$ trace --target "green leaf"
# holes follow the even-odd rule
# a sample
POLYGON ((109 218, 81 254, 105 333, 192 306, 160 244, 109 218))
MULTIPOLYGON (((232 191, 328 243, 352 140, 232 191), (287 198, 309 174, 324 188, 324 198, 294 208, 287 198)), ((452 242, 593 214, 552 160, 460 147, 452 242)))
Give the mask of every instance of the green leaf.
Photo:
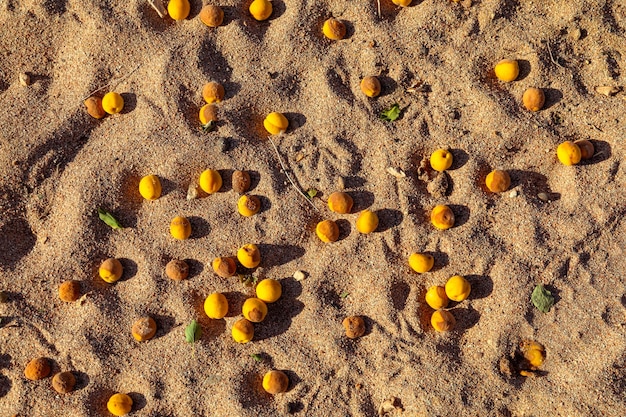
POLYGON ((262 357, 258 354, 252 354, 250 355, 255 361, 259 362, 262 362, 262 357))
POLYGON ((318 193, 318 190, 314 188, 311 188, 307 190, 306 193, 309 197, 311 199, 315 197, 318 193))
POLYGON ((186 326, 185 331, 185 339, 187 343, 193 344, 201 338, 202 334, 202 329, 195 319, 186 326))
POLYGON ((101 208, 99 208, 98 211, 99 218, 108 225, 114 229, 122 229, 123 227, 113 216, 112 214, 108 212, 101 208))
POLYGON ((531 300, 535 307, 544 313, 548 313, 554 304, 555 300, 550 291, 546 289, 541 285, 537 285, 533 291, 531 296, 531 300))
POLYGON ((238 276, 241 283, 249 287, 253 286, 254 285, 258 282, 258 277, 254 277, 253 275, 249 274, 245 275, 243 274, 239 274, 238 276))
POLYGON ((349 296, 350 293, 346 291, 345 291, 341 293, 340 296, 343 300, 344 299, 349 296))
POLYGON ((383 111, 380 116, 383 120, 391 122, 395 121, 400 115, 401 110, 400 109, 399 105, 397 103, 387 110, 383 111))

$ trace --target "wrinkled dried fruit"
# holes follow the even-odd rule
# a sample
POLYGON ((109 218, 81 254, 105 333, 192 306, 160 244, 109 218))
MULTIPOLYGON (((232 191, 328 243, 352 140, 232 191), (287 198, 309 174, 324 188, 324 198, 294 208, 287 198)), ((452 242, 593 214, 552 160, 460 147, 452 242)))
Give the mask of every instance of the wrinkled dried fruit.
POLYGON ((120 279, 123 273, 123 268, 120 261, 114 258, 109 258, 104 261, 99 268, 99 275, 104 281, 109 283, 113 283, 120 279))
POLYGON ((244 194, 250 189, 251 183, 251 179, 249 173, 246 171, 240 171, 238 170, 233 172, 232 179, 232 187, 234 191, 240 194, 244 194))
POLYGON ((68 302, 72 302, 77 300, 80 296, 80 282, 73 280, 69 280, 62 283, 59 287, 59 298, 63 301, 68 302))
POLYGON ((330 18, 324 22, 322 30, 324 35, 328 38, 332 40, 340 40, 344 38, 346 34, 346 28, 344 24, 340 21, 334 18, 330 18))
POLYGON ((205 84, 203 88, 202 93, 204 99, 208 104, 221 102, 224 99, 225 93, 224 87, 219 83, 212 81, 205 84))
POLYGON ((346 333, 346 336, 351 339, 357 338, 363 336, 365 333, 365 324, 363 318, 359 316, 351 316, 345 318, 342 323, 346 333))
POLYGON ((581 159, 586 160, 590 159, 594 156, 595 150, 594 146, 591 141, 583 139, 580 139, 573 142, 580 148, 581 154, 581 159))
POLYGON ((166 274, 169 278, 177 281, 182 280, 187 278, 189 274, 189 267, 187 263, 183 260, 173 259, 166 265, 166 274))
POLYGON ((30 380, 39 380, 45 378, 49 375, 51 371, 51 367, 50 362, 47 358, 40 357, 32 360, 28 363, 25 369, 24 373, 26 378, 30 380))
POLYGON ((205 5, 201 10, 199 16, 201 21, 206 25, 210 27, 217 27, 221 25, 223 21, 224 16, 224 12, 219 6, 213 5, 205 5))
POLYGON ((65 394, 70 392, 74 389, 76 382, 75 375, 71 372, 68 371, 64 372, 56 373, 52 379, 52 385, 54 390, 61 394, 65 394))
POLYGON ((285 392, 288 388, 289 380, 286 374, 281 371, 276 370, 272 370, 265 374, 263 378, 262 385, 265 391, 273 395, 285 392))
POLYGON ((524 107, 530 111, 536 112, 542 109, 544 105, 545 101, 545 95, 542 89, 534 88, 529 88, 524 92, 522 100, 524 107))
POLYGON ((155 320, 148 316, 144 316, 137 320, 133 325, 131 331, 133 337, 138 341, 146 341, 152 338, 156 334, 157 326, 155 320))
POLYGON ((381 86, 380 82, 377 77, 373 76, 369 76, 364 78, 363 78, 360 84, 361 91, 367 96, 372 98, 376 97, 380 94, 381 90, 381 86))
POLYGON ((343 214, 350 213, 353 205, 353 201, 352 197, 348 194, 344 192, 333 192, 328 198, 328 206, 330 210, 336 213, 343 214))
POLYGON ((102 106, 102 100, 98 97, 90 97, 83 102, 86 107, 87 113, 91 116, 97 119, 103 118, 106 114, 106 113, 102 106))
POLYGON ((327 243, 336 242, 339 237, 339 229, 336 223, 332 220, 323 220, 317 224, 316 229, 316 233, 320 240, 327 243))
POLYGON ((485 183, 487 188, 492 192, 497 193, 506 191, 510 187, 511 181, 510 177, 507 171, 497 170, 493 170, 486 176, 485 183))
POLYGON ((219 257, 214 259, 212 263, 212 267, 214 271, 217 275, 221 277, 226 278, 233 276, 236 272, 237 267, 235 261, 232 257, 219 257))

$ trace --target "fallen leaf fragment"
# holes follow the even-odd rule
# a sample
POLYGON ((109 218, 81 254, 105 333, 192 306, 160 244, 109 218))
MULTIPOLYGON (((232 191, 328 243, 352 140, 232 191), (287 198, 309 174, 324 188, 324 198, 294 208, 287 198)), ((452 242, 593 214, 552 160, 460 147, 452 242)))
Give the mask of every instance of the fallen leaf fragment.
POLYGON ((188 188, 187 195, 187 200, 192 200, 198 198, 198 185, 194 182, 196 181, 192 181, 189 186, 188 188))
POLYGON ((531 296, 531 300, 535 307, 544 313, 548 313, 554 304, 555 300, 550 291, 549 291, 542 285, 537 285, 533 291, 531 296))
POLYGON ((596 92, 600 94, 602 94, 606 96, 613 96, 619 92, 621 91, 621 87, 609 86, 600 86, 596 88, 596 92))
POLYGON ((297 281, 301 281, 305 279, 306 278, 306 274, 302 271, 301 270, 297 270, 293 275, 294 279, 297 281))
POLYGON ((404 178, 407 176, 406 175, 403 170, 399 169, 400 168, 388 167, 386 170, 387 172, 397 178, 404 178))
POLYGON ((392 416, 401 414, 404 411, 398 398, 392 396, 388 399, 384 401, 381 405, 378 410, 378 416, 381 417, 392 416))
POLYGON ((163 18, 168 14, 166 9, 163 4, 162 0, 148 0, 148 2, 153 9, 155 9, 155 10, 160 17, 163 18))

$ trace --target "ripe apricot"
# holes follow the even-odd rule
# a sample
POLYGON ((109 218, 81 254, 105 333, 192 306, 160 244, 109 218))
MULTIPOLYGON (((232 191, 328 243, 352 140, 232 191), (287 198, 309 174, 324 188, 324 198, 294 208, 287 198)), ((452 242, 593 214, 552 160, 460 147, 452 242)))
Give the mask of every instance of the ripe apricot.
POLYGON ((407 7, 411 4, 412 0, 392 0, 393 3, 399 6, 403 7, 407 7))
POLYGON ((190 12, 190 4, 188 0, 170 0, 167 7, 169 15, 175 20, 178 21, 183 20, 187 18, 190 12))
POLYGON ((254 327, 252 323, 246 319, 242 318, 233 324, 231 332, 233 339, 238 343, 246 343, 252 340, 254 336, 254 327))
POLYGON ((138 319, 133 325, 131 329, 131 333, 135 340, 140 341, 146 341, 152 338, 156 334, 157 328, 156 321, 155 323, 154 319, 148 316, 146 316, 138 319))
POLYGON ((453 157, 451 152, 445 149, 438 149, 431 154, 430 160, 430 164, 433 169, 437 171, 442 172, 450 168, 453 162, 453 157))
POLYGON ((368 76, 363 78, 360 84, 361 91, 367 96, 372 98, 376 97, 380 94, 381 90, 381 86, 380 82, 377 77, 373 76, 368 76))
POLYGON ((471 291, 471 286, 469 282, 463 277, 459 275, 456 275, 449 278, 445 285, 445 290, 447 297, 451 300, 458 302, 462 301, 468 298, 471 291))
POLYGON ((98 97, 94 96, 87 98, 84 102, 88 114, 96 119, 100 119, 104 117, 106 113, 102 106, 102 100, 98 97))
POLYGON ((339 236, 339 229, 336 223, 332 220, 323 220, 317 224, 316 229, 316 233, 319 239, 324 242, 329 243, 337 241, 339 236))
POLYGON ((285 392, 288 388, 289 380, 286 374, 281 371, 275 370, 271 370, 265 374, 263 378, 262 385, 265 391, 273 395, 285 392))
POLYGON ((118 113, 122 110, 124 105, 124 101, 122 97, 119 93, 115 92, 107 92, 102 99, 102 107, 105 112, 109 114, 114 114, 118 113))
POLYGON ((542 89, 534 88, 528 88, 523 95, 522 101, 525 108, 530 111, 536 112, 542 109, 544 105, 545 101, 545 95, 542 89))
POLYGON ((456 323, 454 316, 449 311, 443 310, 438 310, 432 313, 431 320, 431 324, 437 332, 444 332, 449 331, 453 329, 456 323))
POLYGON ((557 150, 557 156, 560 162, 565 165, 569 166, 574 165, 580 162, 582 155, 580 147, 575 143, 570 141, 566 141, 558 145, 557 150))
POLYGON ((261 208, 261 204, 260 200, 257 196, 251 195, 242 195, 239 199, 237 205, 238 211, 242 216, 249 217, 259 212, 261 208))
POLYGON ((285 131, 288 127, 288 121, 286 117, 281 113, 276 112, 272 112, 266 116, 263 123, 265 128, 270 134, 274 135, 279 134, 285 131))
POLYGON ((424 253, 414 253, 409 256, 408 262, 411 268, 415 271, 419 273, 424 273, 430 271, 434 265, 434 258, 432 255, 424 253))
POLYGON ((282 287, 279 281, 272 279, 264 279, 257 284, 256 289, 256 294, 259 299, 266 303, 272 303, 276 301, 281 297, 282 293, 282 287))
POLYGON ((59 287, 59 298, 63 301, 68 302, 72 302, 77 300, 80 296, 80 282, 73 280, 69 280, 62 283, 59 287))
POLYGON ((110 397, 107 403, 107 408, 109 412, 115 416, 123 416, 127 414, 131 411, 133 403, 131 397, 126 394, 120 393, 116 393, 110 397))
POLYGON ((208 194, 212 194, 218 192, 221 188, 223 184, 222 178, 219 172, 215 170, 211 169, 207 169, 200 174, 199 181, 199 185, 202 190, 208 194))
POLYGON ((242 312, 244 317, 251 322, 256 323, 261 322, 265 319, 268 310, 265 302, 258 298, 248 298, 244 303, 242 307, 242 312))
POLYGON ((191 234, 191 225, 188 219, 182 216, 178 216, 171 220, 170 227, 170 233, 173 238, 180 240, 184 240, 188 239, 191 234))
POLYGON ((353 205, 353 201, 352 197, 348 194, 344 192, 333 192, 328 198, 328 206, 330 210, 336 213, 343 214, 350 213, 353 205))
POLYGON ((331 17, 324 22, 322 30, 323 34, 329 39, 334 40, 340 40, 344 38, 346 34, 346 28, 344 24, 339 20, 331 17))
POLYGON ((221 25, 223 21, 224 16, 224 12, 219 6, 213 5, 205 5, 201 10, 199 14, 200 19, 203 23, 209 27, 217 27, 221 25))
POLYGON ((454 213, 452 211, 448 206, 444 205, 438 205, 433 208, 431 215, 431 223, 438 229, 442 230, 446 230, 450 228, 454 225, 455 219, 454 213))
POLYGON ((447 307, 449 300, 444 287, 440 286, 431 286, 426 293, 425 300, 430 307, 436 310, 438 309, 447 307))
POLYGON ((494 70, 496 76, 500 81, 508 82, 516 80, 519 74, 519 65, 517 60, 505 59, 499 62, 495 65, 494 70))
POLYGON ((159 178, 155 175, 149 175, 144 177, 140 180, 139 187, 139 192, 144 199, 149 200, 154 200, 158 199, 161 195, 162 189, 161 184, 159 178))
POLYGON ((510 177, 507 171, 497 170, 493 170, 486 176, 485 183, 487 188, 492 192, 497 193, 506 191, 510 187, 511 181, 510 177))
POLYGON ((217 275, 221 277, 226 278, 233 276, 236 272, 237 267, 235 261, 232 257, 218 257, 213 260, 212 265, 213 270, 217 275))
POLYGON ((364 234, 368 234, 376 230, 378 226, 379 222, 378 217, 376 213, 366 209, 359 213, 359 215, 356 221, 356 227, 359 232, 364 234))
POLYGON ((247 268, 254 268, 259 265, 261 259, 259 250, 257 246, 253 244, 246 244, 239 248, 237 254, 237 258, 242 265, 247 268))
POLYGON ((113 283, 120 279, 123 273, 123 268, 119 260, 114 258, 109 258, 102 262, 99 268, 99 275, 104 281, 109 283, 113 283))
POLYGON ((256 20, 261 21, 268 19, 272 13, 273 9, 271 2, 267 0, 254 0, 249 7, 249 12, 256 20))
POLYGON ((223 294, 217 292, 211 294, 205 299, 204 306, 204 310, 208 317, 212 319, 221 319, 227 315, 228 311, 228 302, 226 298, 223 294))
POLYGON ((225 93, 224 87, 219 83, 212 81, 205 84, 203 88, 202 93, 204 99, 208 104, 217 103, 221 102, 224 99, 225 93))
POLYGON ((206 104, 200 108, 199 115, 199 119, 202 126, 206 125, 210 122, 214 122, 218 121, 217 112, 217 106, 214 104, 206 104))

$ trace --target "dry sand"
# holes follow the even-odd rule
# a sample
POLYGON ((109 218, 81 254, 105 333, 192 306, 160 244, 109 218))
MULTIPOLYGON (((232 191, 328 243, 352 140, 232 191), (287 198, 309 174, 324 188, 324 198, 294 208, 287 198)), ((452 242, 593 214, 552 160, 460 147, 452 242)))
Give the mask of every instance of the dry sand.
POLYGON ((473 4, 426 0, 401 9, 384 0, 380 19, 375 1, 274 1, 274 13, 268 22, 254 22, 242 1, 224 0, 225 24, 208 30, 197 17, 202 3, 193 0, 190 18, 180 22, 159 18, 145 0, 7 0, 0 2, 0 288, 10 296, 0 307, 0 414, 4 416, 106 416, 106 401, 113 392, 131 393, 136 416, 376 416, 383 401, 396 396, 406 416, 626 416, 626 230, 624 200, 624 92, 610 97, 596 93, 596 87, 624 85, 626 5, 623 0, 551 1, 481 0, 473 4), (217 278, 209 264, 214 257, 230 255, 247 242, 260 244, 262 261, 254 276, 281 279, 284 291, 248 345, 236 344, 229 335, 244 299, 254 292, 236 279, 217 278), (451 309, 458 322, 455 331, 439 335, 430 328, 424 290, 456 274, 466 275, 473 286, 471 297, 451 309), (416 173, 421 158, 447 145, 455 157, 448 196, 432 197, 416 173), (288 183, 260 122, 271 111, 285 112, 291 125, 285 136, 273 138, 299 186, 321 190, 314 211, 288 183), (53 360, 53 371, 73 370, 78 379, 77 391, 61 396, 51 389, 50 378, 35 382, 24 379, 24 365, 39 355, 53 360), (509 375, 504 364, 525 338, 544 344, 548 356, 537 378, 509 375), (97 121, 86 114, 81 100, 108 82, 127 101, 123 113, 97 121), (219 105, 220 123, 213 133, 199 131, 197 117, 203 84, 211 79, 223 83, 227 98, 219 105), (262 198, 263 212, 247 219, 239 216, 229 178, 236 168, 253 172, 253 193, 262 198), (579 166, 562 166, 555 158, 556 145, 565 139, 591 139, 597 155, 579 166), (219 193, 188 202, 187 187, 206 168, 220 169, 226 183, 219 193), (204 298, 214 290, 226 293, 232 309, 225 320, 208 320, 201 309, 204 298), (510 171, 516 196, 485 192, 484 176, 493 167, 510 171), (262 391, 260 379, 269 368, 285 370, 291 380, 289 392, 272 397, 262 391), (160 327, 154 340, 140 344, 131 339, 130 325, 144 313, 154 317, 160 327), (431 207, 450 203, 458 219, 455 228, 437 232, 427 219, 431 207), (355 200, 354 214, 338 215, 328 211, 323 200, 342 186, 355 200), (502 58, 520 59, 521 77, 511 84, 493 80, 492 66, 502 58), (99 263, 107 257, 121 258, 126 272, 113 286, 96 277, 99 263), (161 177, 164 193, 157 201, 144 201, 137 192, 138 179, 150 173, 161 177), (334 244, 320 243, 312 229, 322 217, 338 220, 342 238, 334 244), (333 15, 348 24, 348 38, 334 43, 321 37, 321 22, 333 15), (546 109, 532 114, 521 107, 522 92, 533 85, 547 91, 546 109), (529 301, 536 284, 545 284, 558 298, 553 310, 543 315, 529 301), (172 258, 188 259, 193 270, 190 279, 177 283, 164 276, 164 265, 172 258), (408 269, 407 256, 415 251, 430 251, 436 258, 434 271, 419 275, 408 269), (360 235, 353 224, 359 210, 377 210, 381 225, 374 234, 360 235), (366 317, 367 334, 358 340, 347 340, 340 322, 353 313, 366 317), (169 221, 178 214, 191 218, 193 238, 175 242, 168 233, 169 221), (69 278, 81 281, 82 302, 64 303, 57 296, 58 285, 69 278), (379 75, 383 85, 382 96, 370 100, 359 91, 361 77, 379 75), (183 329, 195 317, 205 329, 193 355, 183 329), (127 228, 114 231, 97 219, 98 206, 112 211, 127 228), (379 112, 397 102, 403 116, 392 124, 379 119, 379 112), (17 81, 19 72, 30 73, 33 84, 25 88, 17 81), (405 170, 407 178, 396 178, 385 171, 389 166, 405 170), (405 91, 418 80, 426 86, 423 92, 405 91), (306 280, 293 280, 295 270, 306 271, 306 280))

